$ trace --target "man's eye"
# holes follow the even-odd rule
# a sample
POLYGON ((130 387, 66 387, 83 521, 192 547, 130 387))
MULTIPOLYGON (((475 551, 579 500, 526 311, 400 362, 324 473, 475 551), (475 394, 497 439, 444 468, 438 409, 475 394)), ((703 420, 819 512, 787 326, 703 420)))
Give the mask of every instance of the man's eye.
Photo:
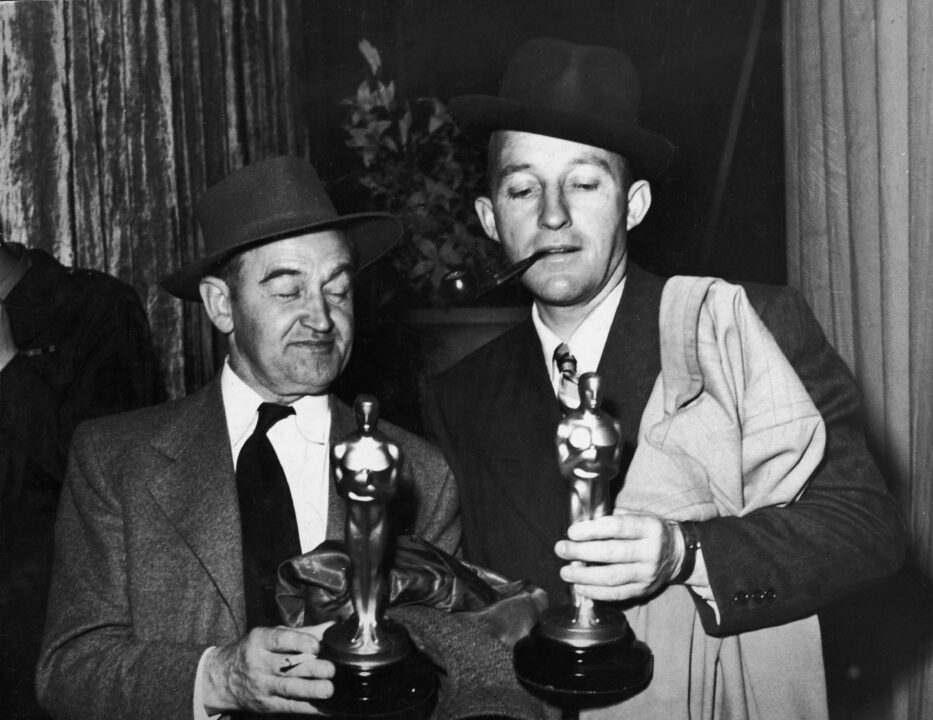
POLYGON ((599 185, 598 181, 577 181, 573 183, 573 187, 580 190, 587 191, 593 191, 598 189, 599 185))
POLYGON ((530 187, 511 187, 506 190, 507 197, 511 199, 520 199, 529 197, 534 193, 534 189, 530 187))
POLYGON ((348 284, 342 284, 331 287, 324 288, 327 296, 336 300, 340 301, 348 299, 351 294, 351 286, 348 284))
POLYGON ((300 288, 293 283, 274 283, 270 289, 272 294, 277 297, 289 299, 297 297, 300 293, 300 288))

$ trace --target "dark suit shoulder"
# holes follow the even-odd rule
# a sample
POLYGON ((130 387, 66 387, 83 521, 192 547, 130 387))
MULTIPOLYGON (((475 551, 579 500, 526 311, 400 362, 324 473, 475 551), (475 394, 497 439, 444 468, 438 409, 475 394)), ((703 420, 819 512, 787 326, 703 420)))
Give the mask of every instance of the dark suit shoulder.
POLYGON ((435 378, 435 385, 450 387, 462 387, 466 389, 477 389, 488 384, 512 366, 517 353, 531 342, 537 345, 539 341, 530 318, 521 321, 498 336, 470 353, 435 378))
MULTIPOLYGON (((832 352, 822 327, 817 320, 807 302, 799 291, 789 286, 781 286, 752 283, 742 283, 750 302, 772 334, 784 353, 793 365, 805 358, 832 352)), ((849 375, 847 367, 844 374, 849 375)))

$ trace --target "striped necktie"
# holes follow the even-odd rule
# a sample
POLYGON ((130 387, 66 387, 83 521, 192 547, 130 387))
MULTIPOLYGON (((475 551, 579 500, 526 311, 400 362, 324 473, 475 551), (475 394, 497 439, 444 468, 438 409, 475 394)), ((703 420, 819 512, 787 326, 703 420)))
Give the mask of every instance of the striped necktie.
POLYGON ((560 343, 555 350, 553 358, 560 375, 557 396, 562 412, 567 413, 580 407, 577 371, 577 362, 570 349, 566 343, 560 343))

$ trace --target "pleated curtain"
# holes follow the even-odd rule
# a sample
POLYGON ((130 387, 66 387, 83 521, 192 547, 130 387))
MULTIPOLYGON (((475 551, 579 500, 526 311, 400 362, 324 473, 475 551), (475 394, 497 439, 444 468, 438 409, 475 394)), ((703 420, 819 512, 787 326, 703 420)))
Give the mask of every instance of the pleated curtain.
POLYGON ((300 53, 292 39, 301 26, 293 20, 302 0, 200 0, 191 3, 162 0, 60 0, 53 2, 0 2, 0 61, 4 80, 0 95, 0 215, 5 239, 46 249, 64 263, 102 270, 131 283, 140 293, 149 314, 167 392, 174 397, 201 386, 212 374, 222 351, 199 308, 174 299, 158 287, 158 278, 199 254, 199 238, 193 214, 193 205, 206 187, 243 164, 275 154, 306 154, 307 134, 298 115, 296 83, 302 82, 300 53))
MULTIPOLYGON (((885 469, 891 489, 901 502, 910 533, 910 559, 928 579, 933 573, 933 3, 927 0, 784 0, 788 269, 789 282, 803 291, 831 340, 851 367, 862 390, 871 443, 885 469)), ((933 655, 928 645, 911 661, 908 671, 895 678, 888 707, 870 717, 919 720, 933 713, 933 655)))

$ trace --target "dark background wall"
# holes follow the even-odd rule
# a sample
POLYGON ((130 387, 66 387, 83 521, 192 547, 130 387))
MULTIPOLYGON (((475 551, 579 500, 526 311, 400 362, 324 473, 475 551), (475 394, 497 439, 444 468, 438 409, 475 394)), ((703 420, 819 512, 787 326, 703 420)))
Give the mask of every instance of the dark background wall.
POLYGON ((353 92, 362 79, 365 64, 355 45, 364 36, 377 47, 401 94, 414 98, 432 93, 444 100, 463 93, 494 93, 510 54, 525 40, 544 35, 623 48, 635 61, 643 80, 643 123, 669 137, 679 148, 676 164, 654 187, 654 205, 642 227, 632 235, 637 258, 660 273, 693 272, 776 283, 785 281, 783 133, 781 77, 781 21, 779 4, 729 0, 658 0, 651 2, 532 0, 405 0, 401 2, 355 2, 310 3, 304 19, 310 64, 302 101, 307 114, 312 159, 331 180, 344 176, 354 164, 339 127, 343 112, 336 99, 353 92), (735 145, 727 145, 731 120, 737 120, 736 103, 743 62, 749 62, 748 91, 741 96, 735 145), (729 175, 723 176, 722 162, 728 146, 733 151, 729 175), (759 5, 766 7, 756 34, 755 13, 759 5), (748 53, 750 37, 759 39, 753 53, 748 53))

